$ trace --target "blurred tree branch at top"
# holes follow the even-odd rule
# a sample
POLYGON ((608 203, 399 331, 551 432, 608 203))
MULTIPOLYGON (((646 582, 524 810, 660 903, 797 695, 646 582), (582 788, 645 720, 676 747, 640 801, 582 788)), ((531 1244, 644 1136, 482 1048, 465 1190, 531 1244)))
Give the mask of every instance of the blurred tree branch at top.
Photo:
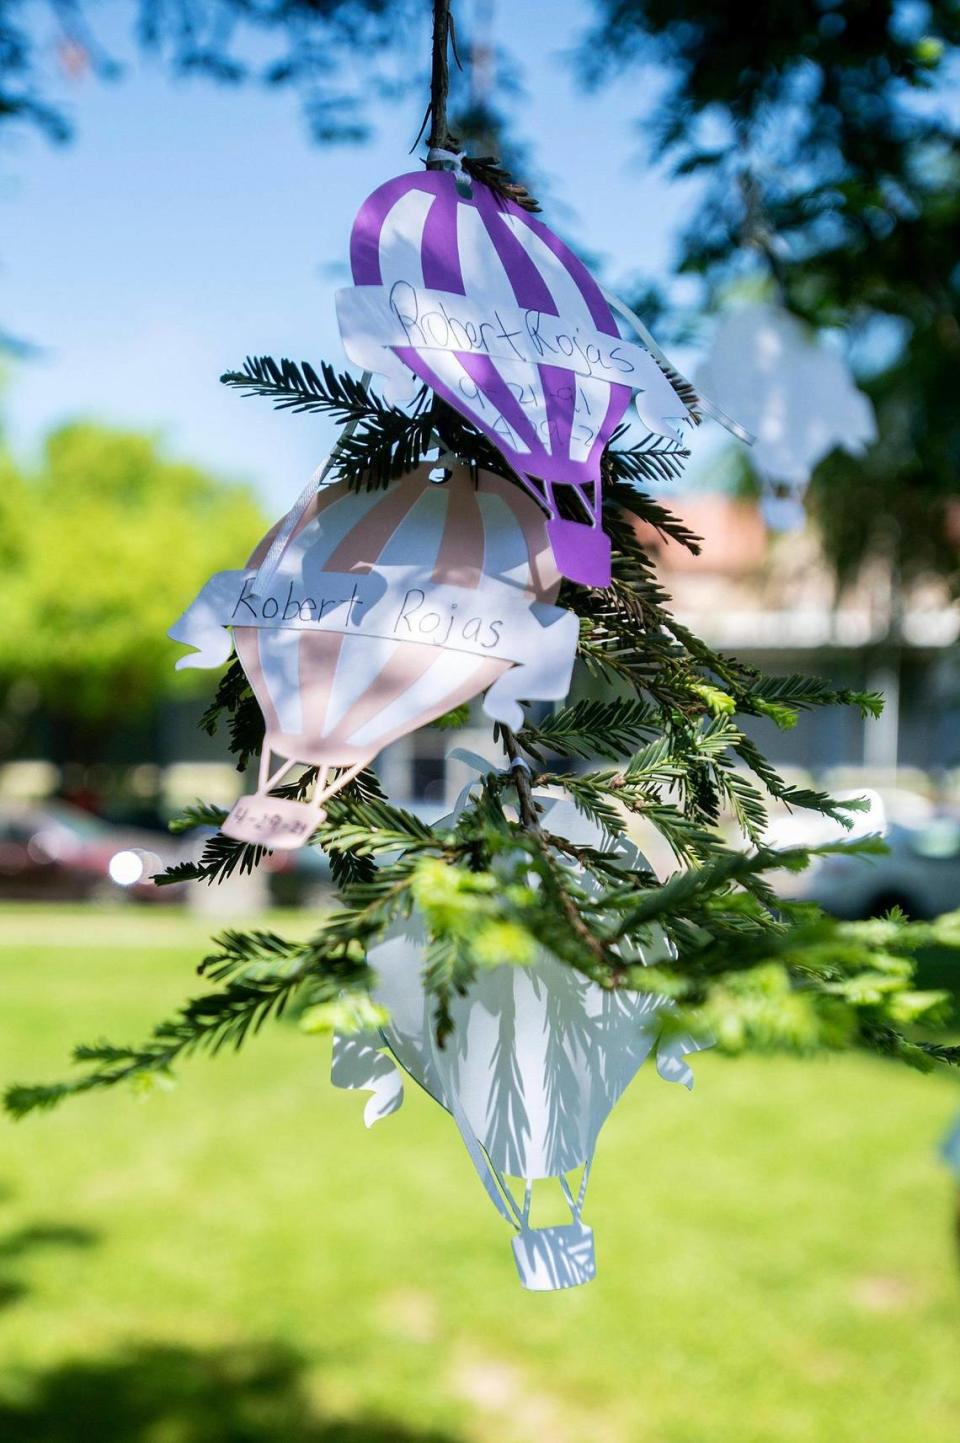
POLYGON ((596 21, 578 51, 581 74, 595 87, 651 62, 665 65, 670 82, 643 121, 658 154, 678 176, 700 174, 706 181, 706 196, 681 241, 680 270, 701 275, 713 301, 748 276, 762 274, 791 309, 820 325, 848 327, 864 385, 878 411, 879 439, 862 461, 837 451, 819 468, 811 494, 826 546, 844 579, 872 552, 884 552, 901 573, 931 569, 956 577, 960 500, 960 415, 952 399, 960 369, 960 271, 956 261, 960 223, 960 107, 957 102, 960 7, 951 0, 912 5, 892 0, 796 0, 760 8, 706 0, 592 0, 596 21))
MULTIPOLYGON (((200 75, 229 85, 250 82, 289 87, 299 96, 313 137, 320 142, 359 140, 367 134, 369 101, 400 89, 417 72, 427 73, 429 9, 419 0, 126 0, 131 25, 142 48, 159 56, 177 73, 200 75), (423 40, 422 55, 410 38, 419 20, 423 40)), ((72 76, 89 72, 110 80, 123 71, 104 43, 98 22, 108 8, 99 0, 0 0, 0 122, 16 120, 37 125, 57 142, 71 138, 71 125, 55 98, 58 71, 72 76)))
MULTIPOLYGON (((700 175, 707 189, 681 241, 677 269, 702 277, 708 304, 759 278, 793 310, 819 326, 846 328, 860 381, 878 410, 879 440, 862 459, 837 451, 820 466, 810 493, 827 549, 844 580, 871 554, 883 553, 898 574, 930 570, 955 577, 960 520, 960 417, 952 400, 960 362, 960 270, 955 262, 960 220, 960 106, 947 93, 958 72, 960 7, 955 0, 791 0, 758 9, 710 0, 590 0, 591 23, 576 54, 581 75, 597 88, 656 64, 668 84, 636 85, 643 129, 676 176, 700 175)), ((125 8, 141 44, 178 73, 288 87, 298 98, 317 142, 361 140, 368 130, 371 103, 426 80, 430 0, 127 0, 125 8)), ((0 0, 0 121, 37 124, 56 140, 69 138, 69 125, 55 98, 63 72, 115 76, 120 68, 97 36, 107 5, 98 0, 0 0)), ((453 65, 455 126, 475 146, 504 148, 508 137, 498 97, 518 84, 511 60, 512 15, 502 6, 495 36, 490 3, 455 4, 464 76, 453 65)), ((653 292, 641 304, 648 321, 656 322, 653 292)))

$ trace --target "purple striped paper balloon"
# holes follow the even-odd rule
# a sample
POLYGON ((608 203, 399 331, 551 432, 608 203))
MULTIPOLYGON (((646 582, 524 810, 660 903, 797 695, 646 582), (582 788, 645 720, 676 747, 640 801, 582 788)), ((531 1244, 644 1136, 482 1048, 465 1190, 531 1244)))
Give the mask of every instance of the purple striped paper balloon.
MULTIPOLYGON (((491 310, 498 305, 560 318, 572 336, 578 326, 619 338, 618 326, 598 284, 571 250, 543 222, 474 181, 470 197, 459 194, 452 173, 432 171, 396 177, 377 189, 360 208, 351 236, 351 266, 355 285, 392 288, 397 282, 465 297, 491 310)), ((610 544, 601 527, 600 460, 632 397, 631 387, 553 365, 466 352, 394 346, 398 359, 490 439, 550 516, 548 532, 560 572, 586 585, 606 586, 610 578, 610 544), (554 492, 560 484, 572 489, 586 518, 583 523, 560 519, 554 492)))

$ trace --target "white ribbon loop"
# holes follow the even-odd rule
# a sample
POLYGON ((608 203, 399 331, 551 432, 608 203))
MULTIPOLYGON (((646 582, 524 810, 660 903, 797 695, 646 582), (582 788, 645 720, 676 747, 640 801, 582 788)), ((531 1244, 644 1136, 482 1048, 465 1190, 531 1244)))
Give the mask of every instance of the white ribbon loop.
POLYGON ((427 158, 427 164, 434 168, 438 167, 442 170, 453 174, 458 192, 462 195, 469 196, 472 192, 472 181, 463 166, 463 153, 439 147, 430 147, 427 158))

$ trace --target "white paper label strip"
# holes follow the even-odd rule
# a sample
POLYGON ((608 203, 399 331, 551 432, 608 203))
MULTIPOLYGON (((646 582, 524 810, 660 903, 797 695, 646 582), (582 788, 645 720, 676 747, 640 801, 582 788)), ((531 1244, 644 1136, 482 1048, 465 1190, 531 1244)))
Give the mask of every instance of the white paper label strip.
POLYGON ((575 613, 541 602, 531 602, 525 592, 485 575, 476 588, 437 584, 420 567, 382 566, 362 575, 313 571, 309 585, 280 571, 264 594, 255 593, 255 570, 219 572, 209 579, 193 603, 168 632, 172 639, 196 649, 177 661, 177 669, 224 665, 233 649, 227 628, 234 626, 333 632, 390 641, 406 641, 515 663, 490 687, 483 706, 489 716, 515 728, 523 722, 519 698, 549 700, 564 697, 569 688, 580 625, 575 613))
POLYGON ((394 353, 395 348, 489 357, 493 360, 561 368, 581 378, 626 385, 643 394, 645 419, 651 428, 678 441, 682 438, 669 423, 687 419, 687 410, 649 351, 633 342, 538 310, 523 309, 499 303, 484 305, 466 296, 426 289, 400 279, 389 287, 361 286, 343 289, 336 293, 338 320, 346 353, 355 364, 388 377, 393 389, 409 388, 409 374, 394 353))

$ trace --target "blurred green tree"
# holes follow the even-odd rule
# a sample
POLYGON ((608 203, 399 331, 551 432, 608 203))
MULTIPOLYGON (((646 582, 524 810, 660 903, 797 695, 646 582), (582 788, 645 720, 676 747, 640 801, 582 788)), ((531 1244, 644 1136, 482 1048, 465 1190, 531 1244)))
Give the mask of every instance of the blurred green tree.
POLYGON ((960 220, 960 111, 955 102, 960 36, 960 8, 951 0, 915 5, 889 0, 795 0, 760 10, 707 0, 592 0, 596 21, 579 51, 580 72, 595 86, 655 61, 670 78, 644 119, 656 154, 679 176, 698 174, 706 178, 707 191, 681 241, 678 269, 702 277, 708 299, 716 300, 746 276, 764 273, 789 308, 819 325, 847 327, 863 384, 877 410, 879 438, 864 460, 836 452, 820 466, 810 494, 828 552, 845 580, 872 554, 885 554, 900 575, 932 568, 957 580, 957 514, 960 507, 960 420, 952 398, 960 362, 960 275, 956 254, 960 220))
POLYGON ((211 571, 232 565, 251 549, 266 525, 253 495, 243 486, 224 484, 196 467, 166 458, 156 438, 79 422, 61 427, 47 438, 39 465, 33 471, 19 467, 9 455, 0 456, 0 610, 6 622, 0 631, 0 695, 27 681, 39 704, 58 719, 58 726, 77 732, 102 731, 154 706, 160 697, 191 683, 173 672, 175 648, 165 633, 183 600, 211 571))

